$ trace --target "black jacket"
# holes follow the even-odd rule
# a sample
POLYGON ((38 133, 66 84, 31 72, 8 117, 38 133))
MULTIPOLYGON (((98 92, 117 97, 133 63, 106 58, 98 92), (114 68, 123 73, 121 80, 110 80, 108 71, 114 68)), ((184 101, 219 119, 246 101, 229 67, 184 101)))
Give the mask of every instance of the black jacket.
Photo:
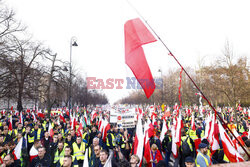
POLYGON ((39 167, 37 166, 42 167, 50 167, 51 166, 51 162, 50 157, 46 156, 45 155, 43 159, 38 158, 40 157, 35 157, 32 161, 30 167, 39 167))

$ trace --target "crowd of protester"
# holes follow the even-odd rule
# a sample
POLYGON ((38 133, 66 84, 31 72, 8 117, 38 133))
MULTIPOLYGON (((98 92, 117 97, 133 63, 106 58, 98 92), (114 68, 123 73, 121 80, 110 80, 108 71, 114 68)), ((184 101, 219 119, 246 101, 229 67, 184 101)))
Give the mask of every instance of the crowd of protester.
MULTIPOLYGON (((147 161, 144 157, 140 158, 134 153, 136 127, 132 128, 118 128, 117 124, 110 124, 110 127, 105 138, 103 138, 104 133, 99 131, 100 120, 104 118, 108 119, 110 112, 99 110, 95 118, 84 127, 82 131, 78 130, 81 120, 80 118, 85 114, 89 119, 91 116, 91 110, 87 111, 83 109, 69 113, 62 109, 60 112, 50 114, 46 113, 38 114, 38 111, 25 111, 21 114, 12 110, 1 112, 0 133, 0 166, 31 167, 42 167, 46 166, 57 167, 66 167, 77 166, 81 167, 86 164, 90 167, 103 167, 111 157, 111 163, 113 167, 130 167, 136 167, 140 165, 145 167, 182 166, 200 166, 202 167, 220 163, 228 163, 229 161, 225 155, 221 142, 220 149, 211 155, 210 149, 211 143, 204 137, 205 129, 205 122, 206 110, 203 116, 199 116, 199 112, 194 112, 195 118, 195 130, 191 130, 191 115, 184 112, 182 114, 182 118, 184 125, 181 131, 181 146, 177 148, 179 153, 178 157, 173 157, 172 152, 172 138, 171 127, 173 123, 173 112, 165 119, 169 128, 165 135, 163 140, 160 139, 163 123, 163 112, 156 109, 156 121, 153 125, 153 134, 150 138, 150 161, 147 161), (72 128, 72 117, 75 113, 76 123, 72 128), (20 157, 16 146, 20 146, 21 141, 21 150, 20 157), (194 144, 196 139, 201 139, 198 145, 194 144)), ((243 114, 239 111, 235 112, 235 118, 231 120, 231 113, 222 110, 221 114, 230 129, 236 129, 240 135, 244 146, 248 153, 250 149, 249 128, 249 120, 248 115, 243 114)), ((149 113, 145 111, 142 118, 143 126, 148 119, 149 113)), ((240 153, 246 162, 248 159, 247 154, 242 150, 240 153)))

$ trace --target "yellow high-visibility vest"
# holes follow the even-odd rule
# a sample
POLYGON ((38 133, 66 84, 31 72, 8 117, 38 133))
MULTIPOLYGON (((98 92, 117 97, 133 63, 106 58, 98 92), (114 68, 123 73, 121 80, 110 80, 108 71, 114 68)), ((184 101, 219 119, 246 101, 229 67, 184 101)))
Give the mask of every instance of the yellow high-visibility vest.
MULTIPOLYGON (((188 137, 187 142, 190 148, 191 152, 193 151, 193 147, 190 141, 190 137, 189 139, 188 137)), ((183 136, 182 138, 181 136, 181 146, 183 141, 184 142, 186 140, 187 136, 183 136)))
POLYGON ((42 129, 40 127, 37 131, 37 139, 40 140, 41 138, 41 133, 42 129))
POLYGON ((58 162, 59 160, 60 159, 64 157, 64 147, 60 154, 59 153, 58 148, 55 154, 54 160, 53 164, 54 162, 54 164, 58 162))
POLYGON ((197 158, 196 158, 195 162, 197 167, 199 167, 201 166, 197 164, 197 160, 198 156, 202 156, 205 161, 207 167, 208 165, 209 167, 209 163, 207 159, 202 153, 198 152, 197 158))
POLYGON ((189 134, 190 138, 194 140, 198 138, 196 134, 196 131, 194 130, 189 129, 189 134))
POLYGON ((202 139, 205 135, 205 131, 203 129, 202 132, 200 136, 202 139))
POLYGON ((85 151, 85 143, 81 142, 81 144, 80 149, 78 146, 76 142, 74 142, 72 146, 73 148, 73 154, 76 158, 78 160, 84 160, 84 153, 81 152, 84 151, 85 151))
POLYGON ((109 133, 108 132, 106 139, 107 145, 109 148, 110 144, 108 139, 108 135, 110 134, 112 139, 112 145, 115 146, 115 138, 113 133, 109 133))

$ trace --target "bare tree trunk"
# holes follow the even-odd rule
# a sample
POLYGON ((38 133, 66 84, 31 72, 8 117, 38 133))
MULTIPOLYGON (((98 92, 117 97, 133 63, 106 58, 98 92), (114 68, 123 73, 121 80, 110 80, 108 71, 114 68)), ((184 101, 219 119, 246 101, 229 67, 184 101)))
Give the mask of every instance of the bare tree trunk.
POLYGON ((20 113, 23 109, 22 102, 22 90, 19 90, 18 97, 17 105, 17 109, 20 113))
POLYGON ((51 70, 49 79, 47 95, 47 109, 49 114, 49 118, 50 116, 52 106, 50 96, 50 92, 52 80, 53 77, 54 67, 56 57, 56 53, 53 57, 51 70))

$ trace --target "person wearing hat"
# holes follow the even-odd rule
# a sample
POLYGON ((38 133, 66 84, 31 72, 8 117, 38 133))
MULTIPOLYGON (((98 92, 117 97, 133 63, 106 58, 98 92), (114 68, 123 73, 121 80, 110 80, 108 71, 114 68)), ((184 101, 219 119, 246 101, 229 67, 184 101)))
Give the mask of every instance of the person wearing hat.
POLYGON ((203 143, 200 143, 199 146, 198 155, 197 153, 196 162, 196 166, 199 167, 206 167, 210 165, 210 159, 208 155, 207 154, 208 150, 207 148, 207 144, 203 143))
POLYGON ((193 157, 189 156, 185 158, 185 166, 188 167, 195 167, 195 162, 193 157))

